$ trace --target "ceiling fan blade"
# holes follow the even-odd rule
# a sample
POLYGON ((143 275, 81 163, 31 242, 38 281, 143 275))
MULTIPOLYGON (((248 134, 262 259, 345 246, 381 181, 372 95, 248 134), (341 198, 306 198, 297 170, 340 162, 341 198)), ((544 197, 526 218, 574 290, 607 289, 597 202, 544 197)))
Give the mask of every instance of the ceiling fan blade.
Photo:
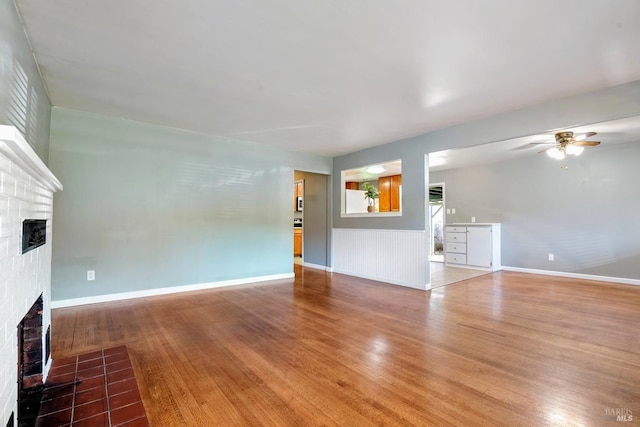
POLYGON ((598 141, 576 141, 572 143, 575 146, 584 146, 582 147, 596 146, 600 144, 600 142, 598 141))
POLYGON ((530 145, 543 145, 556 144, 556 142, 554 141, 551 141, 547 142, 532 142, 528 144, 530 145))
POLYGON ((583 134, 577 135, 574 137, 574 141, 581 141, 585 139, 596 135, 598 133, 594 132, 588 132, 583 134))
POLYGON ((538 154, 540 154, 545 153, 554 148, 555 147, 550 147, 552 148, 548 148, 544 150, 538 152, 538 154))

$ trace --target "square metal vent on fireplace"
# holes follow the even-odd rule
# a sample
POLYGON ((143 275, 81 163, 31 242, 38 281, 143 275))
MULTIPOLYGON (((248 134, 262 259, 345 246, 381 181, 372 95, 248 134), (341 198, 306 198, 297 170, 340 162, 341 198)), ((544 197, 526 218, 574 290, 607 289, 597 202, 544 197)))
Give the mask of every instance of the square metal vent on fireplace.
POLYGON ((28 219, 23 221, 22 240, 22 255, 46 243, 46 220, 28 219))

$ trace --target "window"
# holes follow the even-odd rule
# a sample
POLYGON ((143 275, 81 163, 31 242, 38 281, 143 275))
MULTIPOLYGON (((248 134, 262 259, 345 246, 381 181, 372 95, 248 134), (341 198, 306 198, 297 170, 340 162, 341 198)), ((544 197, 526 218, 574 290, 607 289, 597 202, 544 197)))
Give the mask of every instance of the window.
POLYGON ((368 165, 357 168, 341 171, 342 195, 341 201, 342 205, 342 217, 387 216, 400 216, 402 211, 402 181, 401 160, 392 161, 368 165))

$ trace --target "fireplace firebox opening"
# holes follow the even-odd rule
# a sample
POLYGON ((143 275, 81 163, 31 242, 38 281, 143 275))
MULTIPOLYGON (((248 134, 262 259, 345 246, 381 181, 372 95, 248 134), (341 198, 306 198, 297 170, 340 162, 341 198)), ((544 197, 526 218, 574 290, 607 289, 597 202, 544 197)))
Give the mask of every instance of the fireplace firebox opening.
POLYGON ((46 243, 46 220, 28 219, 23 221, 22 244, 22 255, 46 243))
POLYGON ((41 294, 18 326, 18 426, 25 426, 34 425, 39 410, 43 389, 43 320, 42 316, 43 310, 43 298, 41 294))

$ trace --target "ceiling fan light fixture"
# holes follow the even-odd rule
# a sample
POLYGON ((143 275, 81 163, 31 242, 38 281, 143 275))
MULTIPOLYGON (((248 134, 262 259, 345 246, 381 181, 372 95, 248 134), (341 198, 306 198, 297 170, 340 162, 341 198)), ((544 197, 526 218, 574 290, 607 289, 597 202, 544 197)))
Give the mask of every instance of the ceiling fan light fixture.
MULTIPOLYGON (((545 153, 550 157, 557 160, 563 160, 567 155, 574 156, 580 156, 584 150, 584 147, 592 147, 597 146, 601 143, 598 141, 587 141, 584 139, 596 135, 596 132, 588 132, 584 134, 574 136, 573 132, 567 131, 565 132, 559 132, 555 134, 555 143, 553 147, 541 151, 538 153, 545 153)), ((531 144, 551 144, 554 142, 532 143, 531 144)))
POLYGON ((570 155, 579 156, 584 151, 584 147, 576 146, 572 144, 568 144, 565 149, 566 153, 566 154, 570 155))
POLYGON ((552 147, 546 151, 546 154, 550 157, 558 160, 562 160, 565 158, 565 154, 563 150, 562 150, 557 147, 552 147))

